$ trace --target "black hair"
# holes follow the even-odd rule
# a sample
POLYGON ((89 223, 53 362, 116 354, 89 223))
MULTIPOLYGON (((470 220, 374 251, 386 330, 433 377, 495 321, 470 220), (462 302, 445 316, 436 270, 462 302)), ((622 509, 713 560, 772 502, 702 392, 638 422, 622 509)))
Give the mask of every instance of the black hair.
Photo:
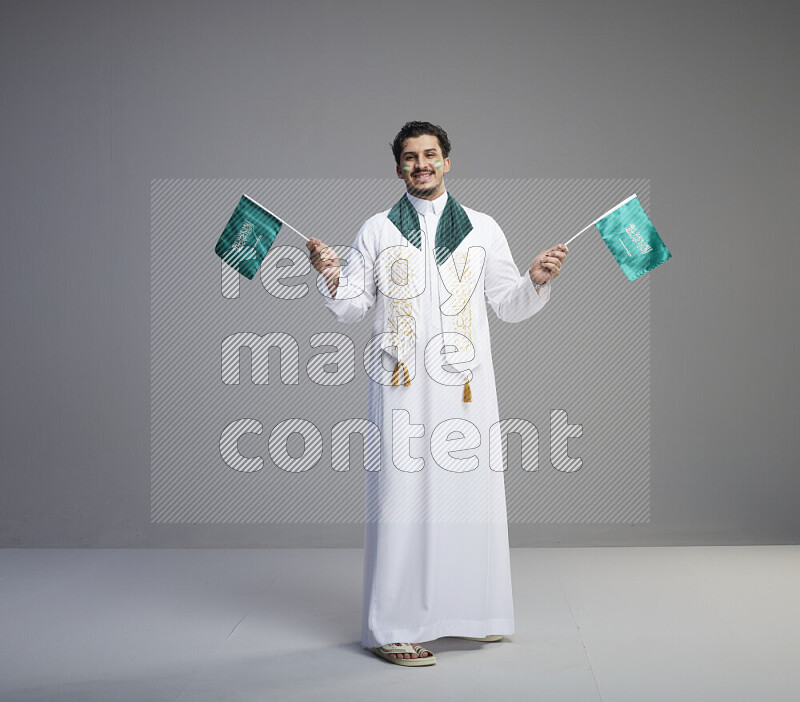
POLYGON ((430 122, 414 121, 409 121, 403 126, 395 137, 391 145, 392 151, 397 165, 400 165, 400 160, 404 143, 407 139, 417 137, 423 135, 431 135, 437 138, 444 158, 448 157, 451 149, 451 145, 446 132, 443 128, 430 122))

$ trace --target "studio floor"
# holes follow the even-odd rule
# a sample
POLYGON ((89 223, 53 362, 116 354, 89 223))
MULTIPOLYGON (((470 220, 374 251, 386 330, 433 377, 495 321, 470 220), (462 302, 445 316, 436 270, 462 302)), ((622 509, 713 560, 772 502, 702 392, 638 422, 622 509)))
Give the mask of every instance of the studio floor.
POLYGON ((795 701, 800 693, 800 546, 661 547, 511 549, 516 632, 501 642, 480 644, 448 637, 428 643, 439 663, 425 668, 406 668, 386 663, 360 647, 362 550, 356 549, 96 550, 0 550, 0 701, 150 702, 369 700, 412 702, 416 700, 659 701, 795 701))

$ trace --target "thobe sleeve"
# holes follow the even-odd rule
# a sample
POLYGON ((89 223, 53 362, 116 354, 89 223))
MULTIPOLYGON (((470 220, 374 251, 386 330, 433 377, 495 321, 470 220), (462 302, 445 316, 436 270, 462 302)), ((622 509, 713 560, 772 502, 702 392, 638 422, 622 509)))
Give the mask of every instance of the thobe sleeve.
POLYGON ((360 321, 374 304, 376 296, 376 287, 373 276, 374 254, 369 245, 368 236, 371 224, 367 222, 361 228, 356 236, 351 250, 346 252, 347 260, 340 272, 340 280, 344 277, 347 281, 346 285, 340 285, 335 298, 331 297, 325 278, 321 273, 317 277, 317 287, 322 297, 323 304, 338 321, 345 323, 355 323, 360 321))
POLYGON ((527 269, 521 274, 513 259, 506 238, 498 224, 493 221, 493 244, 487 252, 484 290, 487 299, 498 318, 507 322, 518 322, 523 321, 542 309, 550 297, 550 281, 537 293, 527 269))

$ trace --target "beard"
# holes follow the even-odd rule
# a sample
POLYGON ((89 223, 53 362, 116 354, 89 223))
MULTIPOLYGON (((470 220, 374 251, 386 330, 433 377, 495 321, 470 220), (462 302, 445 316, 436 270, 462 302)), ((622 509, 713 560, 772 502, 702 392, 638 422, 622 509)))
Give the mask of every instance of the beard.
POLYGON ((440 182, 436 182, 436 173, 434 172, 431 179, 428 183, 418 185, 413 182, 413 176, 410 180, 407 187, 408 192, 413 195, 418 197, 422 197, 433 194, 440 187, 440 182))

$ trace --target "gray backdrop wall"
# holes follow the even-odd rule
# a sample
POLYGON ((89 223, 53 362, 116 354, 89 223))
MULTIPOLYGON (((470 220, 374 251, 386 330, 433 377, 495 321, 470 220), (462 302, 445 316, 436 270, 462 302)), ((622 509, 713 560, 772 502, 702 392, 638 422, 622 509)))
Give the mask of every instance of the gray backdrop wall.
MULTIPOLYGON (((651 377, 650 522, 630 524, 514 524, 511 545, 796 543, 800 534, 797 381, 797 217, 800 103, 797 87, 799 10, 792 2, 344 2, 299 2, 5 2, 2 27, 2 303, 3 414, 0 544, 8 546, 206 546, 361 545, 359 524, 150 524, 150 181, 172 178, 388 178, 393 174, 388 142, 404 120, 427 119, 445 125, 453 141, 453 175, 462 178, 612 178, 649 180, 650 211, 674 258, 650 275, 651 377)), ((518 238, 511 247, 521 269, 532 254, 518 238)))

